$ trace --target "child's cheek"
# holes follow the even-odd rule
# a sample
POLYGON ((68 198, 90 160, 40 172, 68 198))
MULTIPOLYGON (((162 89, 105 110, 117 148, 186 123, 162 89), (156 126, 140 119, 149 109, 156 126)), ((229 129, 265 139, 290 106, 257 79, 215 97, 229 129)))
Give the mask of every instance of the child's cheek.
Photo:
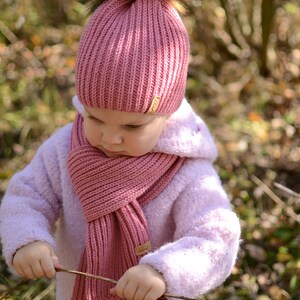
POLYGON ((95 144, 96 140, 97 132, 96 128, 93 127, 96 127, 92 125, 91 122, 87 121, 84 121, 83 127, 85 136, 90 144, 93 145, 95 144))
POLYGON ((155 144, 152 142, 154 141, 147 138, 142 138, 132 143, 133 147, 132 148, 134 153, 135 151, 136 156, 140 156, 148 153, 153 149, 155 144))

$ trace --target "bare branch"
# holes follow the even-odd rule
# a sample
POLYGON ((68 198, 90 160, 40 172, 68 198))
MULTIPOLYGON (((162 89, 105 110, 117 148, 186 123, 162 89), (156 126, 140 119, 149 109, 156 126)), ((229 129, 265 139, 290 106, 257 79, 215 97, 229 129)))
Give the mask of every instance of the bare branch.
MULTIPOLYGON (((64 272, 73 274, 87 277, 92 278, 109 282, 116 284, 117 282, 117 281, 112 279, 100 276, 87 273, 71 270, 66 269, 56 268, 56 271, 59 272, 64 272)), ((163 296, 173 298, 185 300, 200 300, 200 298, 194 299, 196 298, 189 298, 181 296, 176 296, 168 294, 164 294, 163 296)))
POLYGON ((300 198, 300 194, 295 192, 292 190, 276 182, 275 181, 274 186, 292 196, 298 198, 300 198))
POLYGON ((273 201, 281 208, 295 221, 299 223, 300 223, 300 216, 295 213, 293 209, 283 202, 270 188, 258 178, 256 176, 252 175, 251 178, 255 184, 257 184, 273 201))

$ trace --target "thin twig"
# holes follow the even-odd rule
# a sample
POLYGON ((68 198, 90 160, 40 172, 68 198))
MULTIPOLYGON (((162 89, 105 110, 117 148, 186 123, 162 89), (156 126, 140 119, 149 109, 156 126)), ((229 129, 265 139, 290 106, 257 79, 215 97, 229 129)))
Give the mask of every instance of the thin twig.
POLYGON ((276 182, 275 181, 274 186, 292 196, 298 198, 300 198, 300 194, 284 186, 283 185, 276 182))
MULTIPOLYGON (((56 268, 56 271, 59 272, 64 272, 87 277, 92 278, 99 280, 101 280, 112 283, 116 284, 117 282, 117 281, 112 279, 100 276, 87 273, 71 270, 66 269, 56 268)), ((179 299, 186 300, 200 300, 198 299, 193 298, 189 298, 182 296, 176 296, 168 294, 164 294, 163 297, 167 297, 179 299)))
POLYGON ((0 31, 8 41, 12 44, 17 42, 18 40, 18 39, 14 33, 1 21, 0 22, 0 31))
POLYGON ((255 183, 274 201, 281 209, 285 210, 286 213, 294 220, 299 223, 300 223, 300 216, 295 213, 293 209, 284 203, 269 187, 258 178, 256 176, 252 175, 251 177, 254 182, 255 183))
MULTIPOLYGON (((1 20, 0 22, 0 31, 6 38, 11 44, 15 44, 19 42, 19 40, 17 36, 10 30, 8 26, 6 26, 1 20)), ((32 60, 29 60, 29 64, 30 63, 32 67, 37 68, 37 67, 42 68, 43 66, 42 62, 39 60, 33 52, 33 51, 28 48, 23 42, 22 44, 23 48, 27 51, 32 55, 32 60)))
POLYGON ((55 281, 52 281, 49 286, 38 295, 33 298, 32 300, 41 300, 45 298, 45 296, 49 295, 54 291, 55 287, 55 281))
POLYGON ((60 268, 56 268, 56 271, 59 272, 64 272, 87 277, 99 280, 101 280, 112 283, 116 284, 117 282, 117 281, 112 279, 96 275, 91 274, 78 271, 65 269, 60 268))

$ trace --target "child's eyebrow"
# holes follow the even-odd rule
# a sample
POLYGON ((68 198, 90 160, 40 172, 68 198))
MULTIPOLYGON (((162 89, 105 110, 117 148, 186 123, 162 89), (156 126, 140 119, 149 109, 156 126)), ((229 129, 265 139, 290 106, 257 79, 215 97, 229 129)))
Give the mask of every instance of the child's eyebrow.
POLYGON ((87 110, 89 109, 85 108, 84 109, 88 114, 93 115, 87 110))
POLYGON ((85 108, 83 109, 91 116, 96 119, 102 121, 96 117, 90 112, 85 108))
POLYGON ((85 108, 85 110, 88 114, 90 118, 91 117, 96 120, 104 123, 104 121, 103 120, 98 118, 95 116, 85 108))
MULTIPOLYGON (((119 124, 122 125, 126 126, 131 125, 146 125, 152 122, 154 120, 151 118, 147 119, 149 120, 138 121, 140 120, 133 121, 129 123, 123 124, 119 124)), ((99 121, 103 122, 104 121, 96 117, 91 113, 87 110, 89 109, 84 108, 87 113, 92 117, 99 121)))

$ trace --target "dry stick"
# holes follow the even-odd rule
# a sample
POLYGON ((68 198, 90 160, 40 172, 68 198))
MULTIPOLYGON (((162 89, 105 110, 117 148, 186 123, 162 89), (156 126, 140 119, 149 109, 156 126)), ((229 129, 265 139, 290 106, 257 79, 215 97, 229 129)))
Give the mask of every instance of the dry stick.
POLYGON ((112 279, 96 275, 91 274, 78 271, 66 269, 59 268, 55 268, 56 271, 59 272, 64 272, 87 277, 96 279, 101 280, 112 283, 116 284, 117 282, 117 281, 112 279))
POLYGON ((274 186, 290 195, 297 198, 300 198, 300 194, 284 186, 283 185, 276 182, 275 181, 274 186))
MULTIPOLYGON (((60 268, 56 268, 56 271, 59 272, 64 272, 87 277, 96 279, 101 280, 112 283, 116 284, 117 282, 117 281, 112 279, 100 276, 87 273, 77 271, 73 270, 64 269, 60 268)), ((168 294, 165 294, 162 296, 167 297, 179 299, 188 300, 199 300, 194 298, 189 298, 181 296, 176 296, 168 294)))
POLYGON ((293 209, 284 203, 269 187, 258 178, 256 176, 252 175, 251 177, 254 182, 273 200, 279 207, 286 211, 287 214, 294 220, 299 223, 300 223, 300 216, 295 213, 293 209))
POLYGON ((15 43, 19 40, 18 39, 14 33, 1 21, 0 22, 0 31, 7 39, 11 44, 15 43))
POLYGON ((54 291, 55 287, 55 282, 53 281, 48 287, 32 299, 33 300, 40 300, 44 299, 45 296, 50 295, 50 293, 52 293, 54 291))
MULTIPOLYGON (((11 44, 14 44, 18 42, 19 40, 17 36, 1 21, 0 22, 0 31, 7 39, 11 44)), ((38 67, 43 67, 43 65, 39 59, 36 56, 29 48, 24 45, 23 44, 24 49, 32 54, 32 58, 35 64, 34 66, 30 60, 29 61, 30 65, 35 68, 38 67)))

